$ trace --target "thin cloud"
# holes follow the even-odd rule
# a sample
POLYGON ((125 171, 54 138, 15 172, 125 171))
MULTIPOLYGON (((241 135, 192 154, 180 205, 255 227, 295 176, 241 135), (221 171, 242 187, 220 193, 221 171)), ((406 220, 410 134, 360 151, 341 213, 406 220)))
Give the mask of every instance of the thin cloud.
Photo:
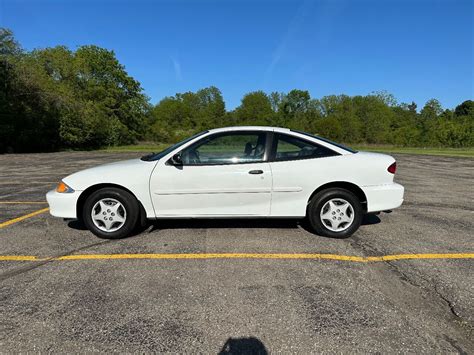
POLYGON ((312 21, 314 21, 313 30, 313 37, 312 42, 314 43, 316 39, 322 42, 329 40, 332 27, 332 20, 344 6, 344 1, 328 1, 317 2, 310 0, 305 0, 297 9, 295 14, 291 20, 284 35, 273 53, 271 61, 267 67, 264 77, 264 86, 267 86, 268 82, 271 78, 275 69, 284 55, 285 55, 290 45, 300 28, 301 24, 305 21, 308 16, 312 15, 312 21), (315 3, 317 6, 318 4, 317 11, 313 11, 315 3))
POLYGON ((307 15, 309 10, 312 3, 310 0, 306 0, 299 6, 294 16, 290 22, 284 35, 272 55, 272 59, 265 72, 265 84, 272 75, 275 68, 278 64, 285 53, 287 49, 289 43, 291 42, 294 35, 297 31, 300 25, 304 20, 307 15))
POLYGON ((181 68, 180 62, 176 59, 172 57, 171 58, 175 74, 175 77, 177 81, 181 81, 183 80, 181 68))

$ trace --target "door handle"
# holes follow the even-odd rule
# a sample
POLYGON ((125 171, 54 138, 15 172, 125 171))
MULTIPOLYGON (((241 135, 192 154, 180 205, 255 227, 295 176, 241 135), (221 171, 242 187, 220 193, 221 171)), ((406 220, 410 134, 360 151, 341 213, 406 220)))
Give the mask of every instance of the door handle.
POLYGON ((263 174, 263 170, 251 170, 250 169, 249 174, 257 175, 255 174, 263 174))

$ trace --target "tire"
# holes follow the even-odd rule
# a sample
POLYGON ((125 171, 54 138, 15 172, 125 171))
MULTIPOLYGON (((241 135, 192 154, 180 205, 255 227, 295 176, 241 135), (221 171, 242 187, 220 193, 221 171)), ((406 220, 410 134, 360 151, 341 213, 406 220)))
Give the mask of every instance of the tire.
POLYGON ((130 236, 134 231, 140 216, 140 211, 139 204, 135 197, 127 191, 117 188, 103 188, 92 193, 86 200, 83 207, 82 215, 85 226, 94 234, 99 238, 108 239, 117 239, 130 236))
POLYGON ((363 216, 363 209, 359 200, 352 192, 341 188, 331 188, 319 192, 314 196, 308 205, 307 211, 307 215, 311 228, 319 235, 334 238, 347 238, 357 231, 361 223, 363 216))

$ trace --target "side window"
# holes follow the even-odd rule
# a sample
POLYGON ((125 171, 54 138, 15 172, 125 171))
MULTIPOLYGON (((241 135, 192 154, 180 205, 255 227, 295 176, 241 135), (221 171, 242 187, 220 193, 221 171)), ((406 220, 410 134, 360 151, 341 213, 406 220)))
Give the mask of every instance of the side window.
POLYGON ((275 161, 305 159, 325 157, 334 156, 339 154, 330 149, 312 142, 293 136, 282 134, 278 134, 275 136, 276 140, 276 150, 275 161))
POLYGON ((210 136, 205 138, 193 145, 183 150, 181 154, 184 165, 209 165, 230 164, 260 162, 263 161, 265 149, 265 142, 266 132, 232 132, 210 136))

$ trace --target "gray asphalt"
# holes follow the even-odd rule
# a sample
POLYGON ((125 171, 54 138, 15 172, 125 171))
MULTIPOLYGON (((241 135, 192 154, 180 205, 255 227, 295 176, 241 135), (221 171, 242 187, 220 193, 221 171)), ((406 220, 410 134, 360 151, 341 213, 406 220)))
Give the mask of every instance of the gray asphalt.
MULTIPOLYGON (((322 260, 224 260, 85 260, 28 262, 0 261, 0 352, 50 351, 55 352, 76 352, 80 351, 241 353, 247 351, 264 352, 447 352, 474 353, 474 259, 404 260, 374 263, 322 260)), ((135 237, 114 241, 99 240, 78 224, 41 214, 0 229, 0 255, 31 255, 46 257, 74 254, 161 253, 324 253, 361 256, 418 253, 474 253, 473 159, 397 155, 398 169, 396 180, 406 187, 406 203, 392 213, 369 217, 353 237, 342 240, 319 237, 309 232, 304 224, 291 220, 187 221, 160 221, 135 237)), ((1 204, 7 201, 44 202, 44 195, 62 177, 77 170, 102 163, 136 157, 139 153, 71 153, 0 155, 0 223, 46 207, 41 204, 1 204)))

